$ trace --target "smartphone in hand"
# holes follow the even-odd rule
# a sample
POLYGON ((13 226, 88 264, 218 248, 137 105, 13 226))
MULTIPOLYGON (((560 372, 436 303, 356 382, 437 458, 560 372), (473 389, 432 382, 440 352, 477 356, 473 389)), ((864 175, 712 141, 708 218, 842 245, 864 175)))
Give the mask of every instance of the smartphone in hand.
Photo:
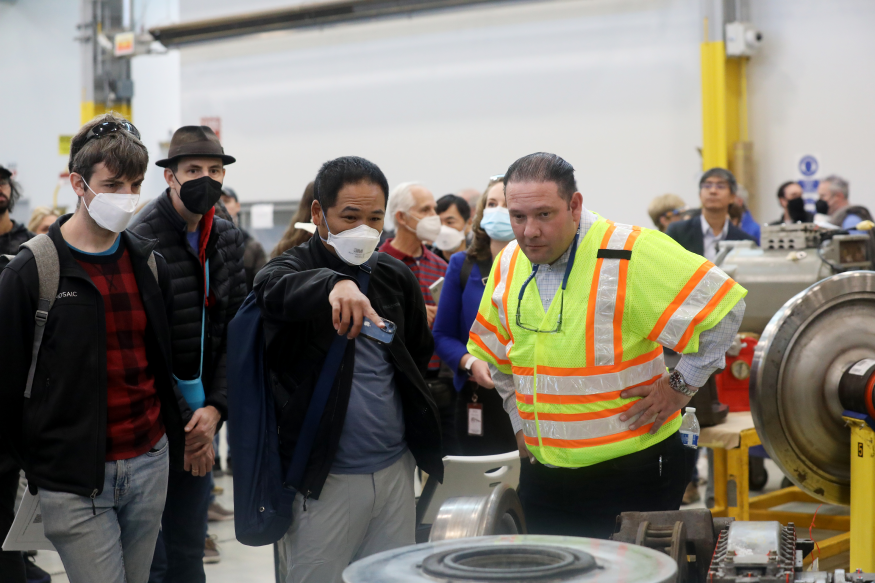
POLYGON ((365 316, 360 334, 378 343, 388 345, 393 341, 396 330, 396 325, 390 321, 383 318, 382 322, 386 326, 382 329, 374 322, 365 316))

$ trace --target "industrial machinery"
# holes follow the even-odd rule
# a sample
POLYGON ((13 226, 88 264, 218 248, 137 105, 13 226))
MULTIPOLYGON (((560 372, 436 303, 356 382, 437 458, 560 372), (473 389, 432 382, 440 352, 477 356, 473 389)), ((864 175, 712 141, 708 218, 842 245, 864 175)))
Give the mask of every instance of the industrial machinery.
POLYGON ((748 241, 720 242, 720 252, 714 263, 748 290, 745 313, 740 332, 760 334, 772 318, 788 300, 811 285, 835 274, 851 270, 872 269, 872 261, 869 234, 851 235, 847 231, 827 229, 813 223, 798 223, 762 227, 761 248, 748 241))
POLYGON ((750 399, 753 418, 761 441, 772 459, 799 489, 824 502, 851 506, 850 532, 840 536, 850 548, 850 568, 875 571, 875 435, 870 425, 875 414, 875 333, 875 271, 852 271, 830 277, 811 286, 788 301, 768 323, 756 348, 751 371, 750 399))

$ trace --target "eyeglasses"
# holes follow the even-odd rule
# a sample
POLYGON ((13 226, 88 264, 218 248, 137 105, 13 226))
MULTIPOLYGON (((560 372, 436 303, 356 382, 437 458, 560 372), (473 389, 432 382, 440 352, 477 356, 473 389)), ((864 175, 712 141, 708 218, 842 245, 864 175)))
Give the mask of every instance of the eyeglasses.
POLYGON ((117 122, 104 122, 96 125, 89 130, 86 135, 84 140, 80 146, 80 149, 91 140, 97 138, 113 133, 124 130, 131 134, 139 140, 141 138, 140 134, 134 125, 126 121, 121 121, 117 122))
POLYGON ((522 323, 520 309, 526 288, 538 271, 540 264, 536 264, 533 268, 532 272, 522 285, 519 293, 516 317, 516 326, 525 330, 536 333, 553 334, 561 331, 564 309, 564 294, 570 274, 572 270, 576 254, 579 236, 579 229, 573 241, 568 261, 563 278, 560 294, 560 306, 559 315, 555 327, 550 330, 542 330, 539 328, 528 326, 522 323))
POLYGON ((712 182, 708 181, 710 182, 705 182, 701 184, 701 188, 707 190, 713 189, 722 190, 727 190, 730 188, 728 183, 724 182, 712 182))

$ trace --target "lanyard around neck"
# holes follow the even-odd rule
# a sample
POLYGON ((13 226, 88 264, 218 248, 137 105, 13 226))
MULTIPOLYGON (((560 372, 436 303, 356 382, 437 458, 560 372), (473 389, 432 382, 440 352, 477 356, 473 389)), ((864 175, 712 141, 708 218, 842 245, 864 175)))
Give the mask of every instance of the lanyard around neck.
MULTIPOLYGON (((569 277, 573 268, 577 249, 580 231, 580 227, 579 227, 571 244, 570 253, 564 274, 561 288, 563 292, 565 291, 569 277)), ((522 285, 519 293, 518 300, 521 304, 523 298, 524 292, 527 286, 535 276, 541 264, 535 264, 531 273, 522 285)))

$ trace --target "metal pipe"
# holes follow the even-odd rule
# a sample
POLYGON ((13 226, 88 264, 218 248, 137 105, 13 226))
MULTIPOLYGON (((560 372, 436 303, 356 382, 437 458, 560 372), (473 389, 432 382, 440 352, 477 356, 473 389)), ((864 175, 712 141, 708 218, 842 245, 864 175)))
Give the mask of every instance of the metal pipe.
POLYGON ((336 0, 311 3, 288 8, 230 16, 152 28, 149 33, 166 47, 171 47, 185 44, 217 40, 271 31, 313 27, 397 15, 404 15, 418 12, 497 2, 503 0, 336 0))

